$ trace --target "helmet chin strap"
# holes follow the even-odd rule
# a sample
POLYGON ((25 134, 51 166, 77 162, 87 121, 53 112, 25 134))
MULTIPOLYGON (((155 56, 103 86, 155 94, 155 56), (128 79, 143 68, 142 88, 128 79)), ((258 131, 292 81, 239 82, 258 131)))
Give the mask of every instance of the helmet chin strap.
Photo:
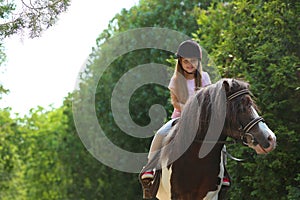
POLYGON ((182 70, 188 74, 194 74, 194 72, 189 72, 184 69, 182 70))

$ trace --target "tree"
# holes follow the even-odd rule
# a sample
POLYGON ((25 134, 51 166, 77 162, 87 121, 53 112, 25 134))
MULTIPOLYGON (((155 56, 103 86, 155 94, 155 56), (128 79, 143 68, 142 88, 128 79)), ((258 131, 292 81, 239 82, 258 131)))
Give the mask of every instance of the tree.
MULTIPOLYGON (((119 147, 126 150, 134 152, 147 152, 150 146, 151 138, 147 139, 133 137, 122 131, 115 121, 111 109, 111 101, 113 90, 122 76, 135 67, 135 66, 152 63, 157 63, 167 65, 171 64, 166 60, 173 56, 172 53, 157 49, 139 49, 122 55, 114 60, 103 73, 101 78, 97 81, 97 74, 99 74, 102 66, 107 63, 106 59, 116 50, 108 47, 130 48, 136 41, 142 39, 148 34, 133 35, 125 41, 120 40, 118 45, 107 45, 105 50, 102 44, 110 41, 110 39, 119 34, 135 28, 150 27, 156 27, 167 28, 178 31, 191 37, 191 33, 197 30, 197 25, 195 7, 200 6, 207 6, 210 1, 206 4, 199 5, 199 1, 181 0, 170 1, 154 0, 141 0, 139 5, 135 6, 128 10, 123 10, 113 18, 109 24, 108 28, 101 33, 97 40, 97 46, 90 55, 88 63, 85 70, 82 74, 79 87, 82 96, 95 90, 92 86, 97 85, 95 94, 87 95, 89 98, 77 98, 76 93, 73 94, 76 99, 80 99, 79 105, 83 105, 78 107, 79 112, 86 110, 85 105, 90 105, 93 101, 93 95, 95 95, 95 109, 99 123, 104 130, 108 138, 119 147)), ((91 197, 87 197, 90 192, 88 187, 81 186, 82 190, 87 192, 82 192, 80 198, 116 199, 141 199, 141 189, 138 181, 137 174, 132 174, 121 172, 106 166, 97 164, 97 169, 94 168, 95 163, 90 162, 81 167, 93 169, 85 173, 85 177, 89 177, 88 180, 94 180, 92 183, 100 192, 91 197), (99 180, 96 184, 95 179, 99 180)), ((149 110, 153 104, 159 104, 164 106, 169 115, 171 111, 171 105, 169 101, 169 93, 167 89, 161 86, 154 84, 147 84, 137 89, 130 98, 128 108, 133 121, 140 126, 144 126, 150 123, 154 118, 150 119, 149 114, 149 110)), ((117 95, 121 101, 126 94, 122 91, 118 91, 117 95)), ((91 121, 92 115, 84 116, 87 125, 91 121)), ((95 131, 91 128, 84 134, 88 135, 95 131)), ((84 182, 79 179, 74 184, 82 185, 84 182)), ((148 44, 152 42, 144 38, 144 42, 148 44)), ((141 80, 144 77, 134 77, 141 80)), ((159 36, 154 36, 158 41, 159 36)))
POLYGON ((23 174, 22 176, 24 185, 23 189, 25 192, 24 199, 67 199, 67 186, 69 183, 68 169, 64 167, 64 163, 59 159, 65 152, 64 145, 64 138, 67 133, 65 125, 68 118, 64 114, 64 108, 54 109, 50 111, 47 111, 41 107, 35 109, 31 109, 29 115, 19 119, 19 130, 23 139, 23 141, 18 147, 23 165, 23 174))
POLYGON ((1 154, 0 171, 1 176, 0 183, 1 199, 5 200, 14 199, 67 199, 67 185, 69 185, 68 172, 68 168, 64 168, 64 165, 59 158, 64 152, 64 138, 66 134, 65 122, 66 117, 63 113, 63 108, 58 109, 51 111, 46 111, 40 107, 36 109, 32 109, 29 115, 22 118, 10 118, 9 114, 9 110, 0 110, 1 125, 0 134, 1 146, 0 150, 1 154))
MULTIPOLYGON (((113 90, 123 76, 136 66, 154 62, 166 65, 171 65, 173 53, 157 49, 139 49, 122 55, 111 62, 98 81, 96 77, 102 63, 107 64, 108 58, 116 50, 103 45, 119 34, 134 28, 149 27, 153 26, 167 28, 179 31, 199 41, 213 59, 223 77, 245 78, 251 85, 251 89, 255 95, 262 114, 270 127, 277 133, 279 147, 267 157, 253 156, 243 163, 236 163, 229 160, 228 168, 233 179, 233 185, 230 191, 230 199, 272 199, 275 195, 279 199, 299 199, 300 192, 299 151, 299 97, 299 33, 298 29, 299 19, 298 15, 300 6, 296 1, 288 0, 256 1, 238 0, 222 3, 206 1, 199 6, 198 1, 183 1, 141 0, 140 4, 128 10, 123 10, 112 19, 107 29, 101 33, 97 40, 97 46, 91 54, 85 70, 81 75, 79 86, 80 91, 75 91, 66 98, 61 108, 46 111, 42 108, 33 109, 29 115, 23 118, 12 119, 9 115, 9 110, 0 111, 0 132, 1 148, 0 171, 1 175, 0 186, 0 199, 141 199, 141 190, 136 174, 118 171, 102 164, 88 152, 94 150, 88 145, 84 146, 77 132, 72 107, 78 103, 79 113, 95 100, 96 120, 105 130, 106 136, 119 147, 134 152, 147 152, 151 139, 140 139, 125 134, 116 123, 112 114, 111 101, 113 90), (77 98, 78 96, 89 94, 96 82, 96 92, 86 98, 77 98)), ((167 89, 154 83, 141 86, 132 94, 128 107, 133 121, 141 126, 149 124, 150 119, 148 112, 152 105, 157 103, 165 107, 169 115, 172 109, 169 101, 169 93, 167 89)), ((118 40, 119 49, 130 48, 131 43, 149 35, 145 34, 133 35, 131 42, 118 40)), ((229 151, 240 157, 248 156, 250 150, 236 146, 228 146, 229 151)), ((82 123, 89 124, 94 116, 86 115, 82 123)), ((8 5, 1 8, 7 16, 12 8, 8 5)), ((128 94, 121 90, 117 96, 121 99, 128 94)), ((90 127, 85 134, 88 136, 95 131, 90 127)), ((139 80, 145 77, 134 77, 139 80)))
MULTIPOLYGON (((6 58, 5 53, 5 48, 3 42, 4 39, 12 35, 16 34, 20 34, 22 35, 26 33, 30 38, 39 37, 43 31, 54 25, 57 20, 59 15, 63 12, 65 12, 70 4, 70 0, 43 0, 25 1, 23 0, 15 2, 13 1, 0 0, 0 62, 0 66, 4 63, 6 58)), ((8 91, 0 84, 0 95, 5 93, 8 91)))
POLYGON ((15 120, 11 118, 10 113, 10 109, 0 109, 0 140, 1 144, 0 149, 0 153, 1 157, 0 162, 0 198, 4 200, 14 199, 18 199, 24 194, 22 177, 23 169, 22 162, 20 158, 18 145, 23 141, 22 137, 20 136, 17 124, 15 120))
MULTIPOLYGON (((229 3, 214 4, 206 11, 202 9, 198 19, 199 29, 195 36, 209 52, 224 77, 243 78, 251 84, 251 89, 256 97, 256 101, 264 118, 277 135, 279 146, 269 155, 265 157, 257 156, 244 163, 237 163, 229 161, 229 170, 233 178, 233 186, 230 192, 230 199, 268 199, 276 197, 278 199, 298 199, 300 195, 299 166, 299 134, 300 129, 299 122, 299 104, 300 94, 299 90, 300 82, 299 70, 300 58, 299 48, 300 34, 298 30, 300 5, 297 1, 291 0, 287 1, 277 0, 268 1, 258 0, 254 1, 242 0, 236 0, 229 3)), ((228 149, 240 156, 247 156, 249 150, 235 146, 229 146, 228 149)))
POLYGON ((0 25, 0 38, 2 39, 16 33, 21 33, 27 30, 31 38, 40 36, 42 32, 50 27, 57 21, 59 14, 67 10, 67 8, 70 4, 70 0, 46 0, 48 1, 40 0, 30 1, 26 2, 22 0, 21 3, 17 3, 1 0, 0 3, 0 17, 2 21, 0 25))

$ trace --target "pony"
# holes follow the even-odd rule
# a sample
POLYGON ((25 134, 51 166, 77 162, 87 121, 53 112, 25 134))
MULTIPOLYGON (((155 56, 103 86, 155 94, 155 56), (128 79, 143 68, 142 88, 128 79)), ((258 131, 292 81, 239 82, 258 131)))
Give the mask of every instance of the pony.
POLYGON ((267 154, 275 149, 276 145, 276 136, 269 128, 262 117, 260 117, 257 111, 257 107, 252 99, 248 83, 240 80, 232 79, 222 79, 215 83, 198 90, 195 95, 188 100, 182 113, 181 117, 173 127, 164 141, 164 146, 156 152, 152 160, 143 169, 156 169, 156 182, 146 183, 151 187, 158 186, 150 191, 155 192, 157 198, 161 200, 216 200, 220 199, 221 181, 224 175, 224 159, 222 153, 222 148, 226 142, 227 136, 255 150, 256 154, 267 154))

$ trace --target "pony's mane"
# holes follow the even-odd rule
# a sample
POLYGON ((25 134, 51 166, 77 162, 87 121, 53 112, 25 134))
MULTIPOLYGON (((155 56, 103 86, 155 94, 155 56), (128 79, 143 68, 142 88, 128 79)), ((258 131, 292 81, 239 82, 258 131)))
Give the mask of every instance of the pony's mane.
MULTIPOLYGON (((230 114, 235 113, 237 106, 230 107, 230 110, 225 110, 228 108, 226 103, 227 101, 227 97, 237 91, 248 88, 250 86, 246 82, 234 79, 222 79, 214 84, 209 85, 197 91, 195 95, 190 98, 185 105, 185 107, 178 122, 168 135, 166 139, 168 144, 164 151, 166 152, 172 152, 171 158, 168 164, 180 157, 189 147, 195 139, 202 140, 217 141, 221 135, 225 122, 225 118, 231 117, 233 120, 236 117, 230 114)), ((204 156, 210 151, 214 144, 208 143, 203 143, 202 147, 206 150, 202 152, 204 156)))

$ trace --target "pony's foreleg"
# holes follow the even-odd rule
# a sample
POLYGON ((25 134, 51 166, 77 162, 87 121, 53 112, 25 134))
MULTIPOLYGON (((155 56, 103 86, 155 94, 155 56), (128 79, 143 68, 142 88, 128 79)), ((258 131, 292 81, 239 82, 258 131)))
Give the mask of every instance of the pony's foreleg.
POLYGON ((167 167, 163 167, 162 170, 162 176, 160 181, 160 185, 158 190, 157 195, 156 197, 160 200, 171 200, 171 190, 170 179, 172 170, 172 167, 171 167, 168 169, 167 167))
MULTIPOLYGON (((221 181, 216 191, 210 191, 203 200, 219 200, 218 195, 221 189, 222 183, 222 181, 221 181)), ((220 153, 220 163, 219 165, 220 169, 218 177, 220 177, 221 180, 223 180, 225 168, 224 170, 224 159, 223 161, 224 157, 222 150, 220 153)))

